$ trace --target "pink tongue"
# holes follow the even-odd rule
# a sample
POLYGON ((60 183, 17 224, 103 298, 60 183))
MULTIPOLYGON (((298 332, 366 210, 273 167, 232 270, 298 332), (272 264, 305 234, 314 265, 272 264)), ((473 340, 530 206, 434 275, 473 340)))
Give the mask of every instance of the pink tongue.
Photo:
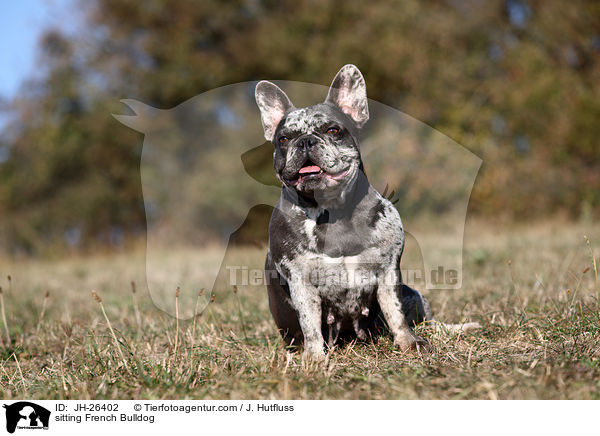
POLYGON ((315 165, 313 166, 309 166, 301 168, 299 171, 300 174, 308 173, 312 173, 319 172, 321 171, 320 167, 319 167, 315 165))

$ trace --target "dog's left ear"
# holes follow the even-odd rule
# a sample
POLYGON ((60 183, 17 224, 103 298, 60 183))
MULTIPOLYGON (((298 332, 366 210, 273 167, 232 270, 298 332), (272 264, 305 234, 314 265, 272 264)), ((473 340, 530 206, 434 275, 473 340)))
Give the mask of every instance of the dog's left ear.
POLYGON ((326 99, 324 103, 331 103, 337 106, 354 121, 359 128, 363 126, 369 118, 368 104, 365 81, 360 71, 355 65, 349 64, 341 68, 333 80, 326 99))

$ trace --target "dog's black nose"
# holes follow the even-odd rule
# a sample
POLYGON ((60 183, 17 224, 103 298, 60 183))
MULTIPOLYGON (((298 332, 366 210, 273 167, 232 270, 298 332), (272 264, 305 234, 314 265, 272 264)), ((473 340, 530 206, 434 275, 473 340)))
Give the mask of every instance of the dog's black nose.
POLYGON ((318 138, 316 136, 312 135, 304 135, 298 139, 297 145, 300 147, 307 149, 312 147, 313 146, 318 142, 318 138))

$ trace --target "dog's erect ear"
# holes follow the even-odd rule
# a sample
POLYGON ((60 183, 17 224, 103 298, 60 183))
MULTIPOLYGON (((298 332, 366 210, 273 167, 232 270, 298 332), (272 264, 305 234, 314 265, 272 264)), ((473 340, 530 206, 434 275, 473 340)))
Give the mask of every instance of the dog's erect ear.
POLYGON ((272 141, 276 129, 279 123, 287 111, 294 108, 294 107, 287 95, 281 89, 271 82, 265 81, 261 81, 256 85, 255 92, 255 98, 261 113, 261 119, 264 130, 265 137, 268 141, 272 141))
POLYGON ((337 106, 346 114, 353 119, 359 128, 363 126, 369 118, 368 104, 365 81, 359 69, 355 65, 349 64, 341 68, 333 80, 326 99, 325 103, 331 103, 337 106))

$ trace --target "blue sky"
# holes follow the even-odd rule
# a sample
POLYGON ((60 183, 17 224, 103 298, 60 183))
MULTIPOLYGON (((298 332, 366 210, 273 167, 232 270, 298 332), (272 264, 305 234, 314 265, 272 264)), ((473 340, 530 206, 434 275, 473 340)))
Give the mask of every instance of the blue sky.
POLYGON ((55 27, 69 29, 72 25, 72 17, 76 14, 70 14, 69 7, 74 2, 70 0, 1 0, 0 5, 0 23, 2 27, 2 33, 0 39, 0 98, 10 98, 16 95, 23 80, 32 74, 35 70, 37 42, 43 30, 49 27, 55 27))

